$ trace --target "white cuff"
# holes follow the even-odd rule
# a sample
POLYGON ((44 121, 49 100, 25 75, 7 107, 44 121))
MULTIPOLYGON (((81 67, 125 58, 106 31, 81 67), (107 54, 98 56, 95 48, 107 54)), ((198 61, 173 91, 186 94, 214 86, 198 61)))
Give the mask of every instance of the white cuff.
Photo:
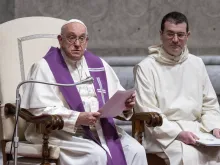
POLYGON ((74 111, 73 111, 70 116, 69 119, 65 120, 64 121, 64 125, 63 130, 68 132, 75 133, 76 133, 77 129, 76 124, 76 122, 79 116, 80 112, 74 111))

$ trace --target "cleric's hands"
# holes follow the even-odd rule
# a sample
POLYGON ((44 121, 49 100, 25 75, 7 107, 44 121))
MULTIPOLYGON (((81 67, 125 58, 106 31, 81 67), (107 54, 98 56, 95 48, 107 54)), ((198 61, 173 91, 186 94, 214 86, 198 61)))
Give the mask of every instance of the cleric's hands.
POLYGON ((196 144, 196 140, 200 139, 196 136, 196 135, 191 132, 187 131, 184 131, 180 132, 176 139, 183 142, 184 143, 189 145, 192 144, 190 145, 195 145, 196 144))
POLYGON ((136 96, 134 92, 125 102, 126 110, 129 110, 133 108, 135 104, 135 98, 136 96))
POLYGON ((217 138, 220 138, 220 129, 218 128, 213 129, 213 133, 212 131, 213 135, 217 138))
POLYGON ((101 114, 99 113, 101 112, 81 112, 78 117, 78 118, 76 122, 76 126, 82 125, 87 126, 89 126, 94 125, 99 118, 101 114))

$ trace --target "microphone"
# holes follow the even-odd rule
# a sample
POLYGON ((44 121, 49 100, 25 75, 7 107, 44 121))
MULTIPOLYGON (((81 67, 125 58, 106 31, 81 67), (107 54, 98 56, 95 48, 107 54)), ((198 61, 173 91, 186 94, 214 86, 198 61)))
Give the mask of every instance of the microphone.
POLYGON ((94 80, 93 77, 90 76, 83 80, 72 84, 68 84, 54 83, 46 82, 42 81, 32 80, 23 81, 19 83, 16 89, 16 106, 15 123, 15 129, 14 142, 13 140, 14 144, 14 165, 17 165, 18 146, 19 139, 18 134, 18 126, 17 128, 18 121, 18 117, 20 106, 20 100, 21 102, 19 91, 20 87, 24 84, 29 83, 36 83, 48 85, 59 86, 64 86, 69 87, 78 85, 87 83, 92 84, 94 80))

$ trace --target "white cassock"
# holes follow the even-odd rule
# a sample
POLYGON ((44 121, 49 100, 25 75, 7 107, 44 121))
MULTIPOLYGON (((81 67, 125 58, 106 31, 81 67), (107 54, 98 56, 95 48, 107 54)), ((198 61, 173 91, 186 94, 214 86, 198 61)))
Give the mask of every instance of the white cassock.
MULTIPOLYGON (((83 138, 83 131, 80 126, 78 129, 75 125, 79 112, 72 110, 70 110, 67 104, 57 86, 51 86, 40 84, 27 84, 22 97, 21 107, 29 109, 30 112, 35 115, 50 114, 58 114, 62 116, 64 121, 64 130, 54 131, 50 134, 49 143, 51 144, 60 146, 61 150, 59 160, 59 164, 66 165, 105 165, 107 161, 106 153, 103 148, 104 148, 109 152, 103 134, 100 123, 98 120, 93 131, 98 135, 103 147, 101 147, 91 140, 83 138)), ((126 159, 127 165, 147 165, 145 149, 139 143, 120 128, 116 126, 121 142, 126 159)), ((93 84, 85 84, 76 86, 81 97, 86 112, 98 111, 98 103, 93 84)), ((45 59, 41 59, 38 63, 34 64, 31 69, 28 78, 29 79, 55 83, 56 82, 52 73, 45 59)), ((84 57, 80 61, 76 62, 71 61, 64 55, 63 55, 68 67, 74 82, 77 82, 90 76, 87 64, 84 57)), ((112 68, 102 59, 106 72, 108 85, 109 97, 110 97, 118 90, 124 90, 112 68)), ((27 140, 33 143, 42 143, 42 135, 36 133, 34 125, 30 124, 25 132, 25 136, 27 140)), ((133 115, 132 109, 126 116, 129 118, 133 115)))
POLYGON ((174 58, 166 53, 160 46, 153 46, 149 48, 150 55, 141 62, 134 68, 135 78, 135 85, 137 92, 136 112, 157 112, 161 114, 163 119, 163 125, 160 127, 151 128, 145 127, 145 137, 144 146, 147 152, 152 153, 156 153, 165 152, 165 153, 169 159, 171 165, 215 165, 220 164, 220 147, 208 147, 187 145, 175 139, 181 131, 190 131, 196 134, 200 134, 202 132, 209 132, 216 128, 220 128, 220 114, 218 101, 216 95, 209 78, 204 64, 201 58, 200 58, 188 53, 187 46, 181 56, 174 58))

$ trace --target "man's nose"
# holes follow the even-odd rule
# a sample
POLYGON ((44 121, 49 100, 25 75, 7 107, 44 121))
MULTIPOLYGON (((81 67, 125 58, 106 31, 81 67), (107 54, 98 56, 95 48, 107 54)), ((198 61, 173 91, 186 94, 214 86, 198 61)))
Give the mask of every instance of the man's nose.
POLYGON ((80 46, 80 44, 79 39, 76 39, 74 43, 75 46, 80 46))
POLYGON ((172 40, 174 41, 172 42, 178 42, 179 39, 178 38, 177 34, 174 34, 174 36, 172 40))

